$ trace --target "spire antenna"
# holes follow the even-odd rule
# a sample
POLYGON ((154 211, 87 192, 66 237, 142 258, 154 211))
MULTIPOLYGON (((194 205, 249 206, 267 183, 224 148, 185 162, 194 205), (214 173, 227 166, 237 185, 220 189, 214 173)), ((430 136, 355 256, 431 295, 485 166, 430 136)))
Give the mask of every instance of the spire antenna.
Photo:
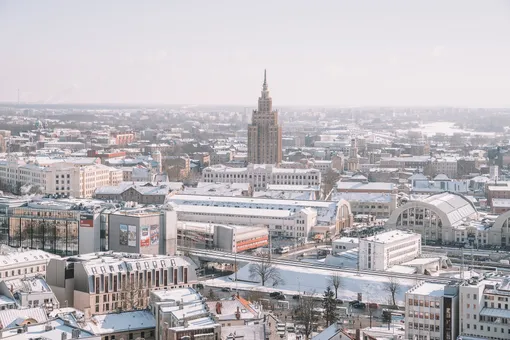
POLYGON ((264 71, 264 85, 267 85, 266 76, 266 68, 264 71))

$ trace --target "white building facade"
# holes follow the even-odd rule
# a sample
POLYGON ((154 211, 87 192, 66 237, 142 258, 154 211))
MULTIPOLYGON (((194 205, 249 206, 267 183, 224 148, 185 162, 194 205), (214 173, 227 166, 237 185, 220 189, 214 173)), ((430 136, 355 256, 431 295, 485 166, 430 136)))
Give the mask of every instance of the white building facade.
POLYGON ((250 183, 255 190, 265 189, 267 184, 284 185, 305 185, 316 186, 321 184, 321 171, 316 169, 293 169, 281 168, 268 164, 256 165, 258 164, 250 164, 245 168, 234 168, 218 165, 203 169, 202 181, 207 182, 238 183, 250 183))
POLYGON ((360 269, 367 270, 372 270, 383 271, 395 265, 413 260, 421 255, 421 235, 404 231, 393 230, 377 235, 368 237, 360 240, 359 245, 359 257, 360 269))
POLYGON ((460 287, 460 298, 459 302, 460 322, 460 334, 467 337, 473 337, 485 339, 510 339, 510 277, 489 277, 480 279, 473 278, 468 280, 466 284, 460 287))
POLYGON ((458 334, 459 307, 458 309, 459 293, 459 286, 454 284, 448 285, 426 282, 421 282, 405 293, 405 339, 412 340, 455 340, 458 334))
POLYGON ((89 162, 69 162, 57 159, 51 160, 44 164, 38 162, 28 163, 11 154, 6 161, 0 162, 0 180, 14 190, 18 187, 24 185, 31 185, 38 186, 45 194, 58 194, 76 197, 91 197, 97 187, 109 185, 118 185, 122 180, 122 170, 94 163, 93 159, 89 162))

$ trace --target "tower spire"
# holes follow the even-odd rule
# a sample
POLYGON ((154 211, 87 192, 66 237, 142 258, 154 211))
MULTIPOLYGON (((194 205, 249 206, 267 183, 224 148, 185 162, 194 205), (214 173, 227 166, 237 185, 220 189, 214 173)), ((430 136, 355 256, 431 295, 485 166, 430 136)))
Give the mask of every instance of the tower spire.
POLYGON ((266 76, 266 68, 264 71, 264 81, 263 85, 267 85, 266 76))

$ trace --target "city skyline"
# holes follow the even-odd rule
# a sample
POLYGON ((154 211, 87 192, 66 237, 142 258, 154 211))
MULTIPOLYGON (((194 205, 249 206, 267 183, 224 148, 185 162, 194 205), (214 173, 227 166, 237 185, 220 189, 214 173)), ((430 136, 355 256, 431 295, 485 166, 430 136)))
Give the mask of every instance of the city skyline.
POLYGON ((484 2, 474 1, 424 1, 412 2, 393 0, 382 3, 337 1, 321 1, 312 5, 303 1, 260 2, 240 5, 232 0, 212 5, 205 2, 156 2, 112 1, 107 3, 92 1, 71 4, 63 1, 3 1, 0 5, 0 40, 5 49, 0 58, 1 67, 0 102, 16 102, 18 88, 22 103, 81 103, 250 105, 252 93, 256 90, 261 69, 268 68, 273 81, 273 92, 279 97, 279 106, 443 106, 508 107, 510 69, 506 62, 510 57, 510 48, 503 43, 510 28, 510 3, 503 1, 484 2))

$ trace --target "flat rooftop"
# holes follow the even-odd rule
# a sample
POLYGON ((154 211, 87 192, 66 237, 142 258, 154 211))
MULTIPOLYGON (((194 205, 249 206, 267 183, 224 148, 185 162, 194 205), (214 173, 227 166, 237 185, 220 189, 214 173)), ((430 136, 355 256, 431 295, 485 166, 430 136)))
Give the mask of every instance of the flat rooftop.
POLYGON ((425 282, 422 283, 422 284, 410 289, 407 293, 409 294, 420 295, 426 296, 439 297, 444 295, 444 288, 445 288, 444 284, 425 282))
POLYGON ((364 240, 372 242, 381 243, 383 244, 395 242, 407 239, 413 237, 417 236, 418 234, 413 233, 404 231, 396 230, 392 230, 387 232, 386 232, 365 238, 364 240))

